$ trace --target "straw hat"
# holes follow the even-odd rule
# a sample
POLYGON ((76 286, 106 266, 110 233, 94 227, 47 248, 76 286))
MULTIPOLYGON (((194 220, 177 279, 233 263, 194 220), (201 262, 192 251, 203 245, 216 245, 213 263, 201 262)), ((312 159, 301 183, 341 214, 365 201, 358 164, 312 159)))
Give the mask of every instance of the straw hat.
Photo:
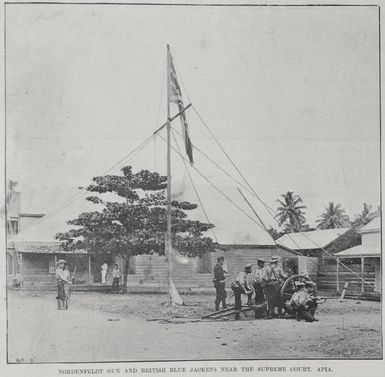
POLYGON ((62 264, 66 263, 66 261, 62 259, 59 259, 56 263, 56 265, 62 264))

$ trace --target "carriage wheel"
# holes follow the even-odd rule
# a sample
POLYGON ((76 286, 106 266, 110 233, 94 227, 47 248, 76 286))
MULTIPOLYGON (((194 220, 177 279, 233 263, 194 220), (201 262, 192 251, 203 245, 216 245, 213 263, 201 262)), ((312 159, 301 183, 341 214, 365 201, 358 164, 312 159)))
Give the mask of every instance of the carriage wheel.
POLYGON ((290 299, 296 290, 295 282, 308 281, 310 281, 309 277, 303 274, 299 274, 291 276, 287 279, 286 280, 282 286, 281 291, 281 298, 283 303, 290 299))

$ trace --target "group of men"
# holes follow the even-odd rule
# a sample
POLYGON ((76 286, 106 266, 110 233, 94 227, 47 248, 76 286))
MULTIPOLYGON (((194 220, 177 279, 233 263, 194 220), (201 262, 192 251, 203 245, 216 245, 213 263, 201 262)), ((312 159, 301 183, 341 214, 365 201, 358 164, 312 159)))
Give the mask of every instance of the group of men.
MULTIPOLYGON (((255 317, 262 316, 270 319, 277 315, 283 318, 282 309, 289 315, 295 316, 297 320, 305 319, 308 322, 318 321, 314 317, 315 310, 317 306, 317 300, 313 295, 314 287, 314 283, 309 280, 296 283, 296 290, 290 300, 283 303, 280 292, 283 282, 289 277, 279 265, 280 257, 274 256, 267 263, 263 258, 258 258, 256 267, 253 272, 253 264, 248 264, 242 268, 235 280, 231 285, 235 301, 235 319, 238 320, 242 309, 242 295, 247 295, 247 305, 255 307, 255 317), (274 312, 277 307, 278 313, 274 312)), ((214 277, 213 282, 216 289, 215 310, 219 311, 221 302, 223 309, 227 308, 226 301, 226 291, 225 282, 227 274, 224 268, 224 257, 217 257, 217 263, 213 270, 214 277)))

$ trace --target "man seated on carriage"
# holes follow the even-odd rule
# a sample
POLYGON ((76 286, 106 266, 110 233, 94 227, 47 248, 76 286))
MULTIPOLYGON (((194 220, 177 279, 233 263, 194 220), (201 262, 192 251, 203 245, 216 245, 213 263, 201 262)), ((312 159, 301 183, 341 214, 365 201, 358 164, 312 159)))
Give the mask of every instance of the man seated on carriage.
POLYGON ((302 318, 307 322, 319 321, 313 317, 317 307, 317 298, 312 295, 314 283, 310 281, 303 282, 297 282, 297 291, 293 295, 291 299, 287 305, 287 307, 295 312, 296 318, 299 322, 302 318))
POLYGON ((281 287, 283 283, 288 277, 288 276, 278 264, 280 258, 274 255, 269 261, 270 265, 266 266, 265 280, 266 282, 266 291, 268 310, 268 319, 272 318, 275 314, 275 308, 278 307, 278 315, 282 317, 282 302, 280 292, 281 287))
POLYGON ((252 299, 253 290, 251 289, 247 280, 247 275, 251 273, 252 269, 252 264, 247 264, 249 265, 244 266, 238 275, 234 283, 232 283, 231 287, 234 293, 235 303, 235 308, 236 312, 235 314, 235 318, 237 321, 240 317, 239 311, 242 309, 242 304, 241 295, 245 293, 248 297, 248 305, 252 305, 251 299, 252 299))
POLYGON ((296 293, 301 289, 304 287, 304 282, 300 281, 295 281, 294 284, 295 288, 295 292, 294 292, 289 300, 285 302, 285 311, 289 318, 296 318, 297 308, 297 307, 294 301, 297 297, 296 293))

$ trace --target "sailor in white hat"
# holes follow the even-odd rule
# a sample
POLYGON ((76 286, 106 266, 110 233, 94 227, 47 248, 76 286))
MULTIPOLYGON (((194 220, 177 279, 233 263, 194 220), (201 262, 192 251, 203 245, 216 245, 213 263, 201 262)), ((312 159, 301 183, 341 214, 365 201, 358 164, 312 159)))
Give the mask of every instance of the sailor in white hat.
POLYGON ((55 274, 57 283, 58 292, 57 297, 56 296, 58 306, 58 310, 65 310, 66 308, 66 295, 65 284, 70 284, 71 286, 71 283, 67 278, 63 268, 66 261, 62 259, 61 259, 56 262, 56 266, 57 266, 55 274))
POLYGON ((269 261, 270 265, 270 269, 267 269, 268 277, 268 279, 272 281, 276 280, 279 281, 284 280, 288 278, 288 276, 278 264, 279 260, 280 262, 280 257, 276 256, 272 256, 272 257, 269 261))

